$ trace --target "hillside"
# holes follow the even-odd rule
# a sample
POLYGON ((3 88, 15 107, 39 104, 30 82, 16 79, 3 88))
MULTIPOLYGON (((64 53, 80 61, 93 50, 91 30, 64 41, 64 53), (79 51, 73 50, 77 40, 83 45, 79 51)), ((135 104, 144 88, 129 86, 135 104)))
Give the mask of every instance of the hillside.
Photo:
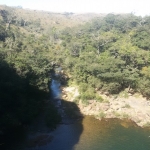
POLYGON ((13 19, 13 22, 15 25, 23 27, 24 26, 30 26, 29 28, 32 33, 32 28, 36 28, 38 27, 42 29, 40 31, 52 28, 53 27, 60 29, 66 28, 67 27, 71 27, 84 24, 86 22, 96 17, 101 17, 105 15, 101 14, 77 14, 65 12, 63 13, 58 13, 43 11, 32 10, 28 9, 24 9, 15 7, 11 7, 3 6, 1 5, 0 7, 1 13, 3 9, 4 10, 7 12, 8 12, 10 18, 13 19), (33 25, 34 23, 34 27, 33 25))

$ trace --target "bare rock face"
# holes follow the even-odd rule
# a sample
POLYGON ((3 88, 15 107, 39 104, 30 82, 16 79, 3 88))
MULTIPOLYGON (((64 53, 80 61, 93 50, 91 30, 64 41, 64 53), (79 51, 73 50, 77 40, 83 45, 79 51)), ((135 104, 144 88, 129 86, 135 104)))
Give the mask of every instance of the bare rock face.
POLYGON ((102 103, 101 110, 106 111, 110 108, 110 105, 106 103, 104 103, 103 105, 102 103))
POLYGON ((149 122, 150 122, 150 101, 147 100, 140 95, 137 96, 131 95, 129 93, 128 98, 120 97, 119 96, 115 97, 111 95, 108 95, 108 93, 100 93, 99 91, 99 95, 105 100, 102 102, 97 101, 94 99, 88 100, 88 104, 83 104, 81 100, 80 101, 77 97, 79 95, 78 88, 76 87, 68 87, 65 89, 63 89, 64 93, 64 97, 65 99, 69 99, 69 101, 76 99, 76 97, 78 100, 78 106, 82 114, 87 115, 94 115, 97 119, 100 112, 102 112, 105 114, 105 118, 118 118, 122 119, 123 118, 127 118, 132 120, 140 126, 143 126, 149 122))
POLYGON ((96 107, 96 111, 100 111, 100 108, 98 107, 96 107))

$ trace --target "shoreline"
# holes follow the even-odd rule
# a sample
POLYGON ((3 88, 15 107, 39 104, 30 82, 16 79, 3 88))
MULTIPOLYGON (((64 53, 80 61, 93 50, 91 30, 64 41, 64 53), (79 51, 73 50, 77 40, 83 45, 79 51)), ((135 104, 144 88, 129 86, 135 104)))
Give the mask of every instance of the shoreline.
POLYGON ((104 100, 105 101, 100 102, 96 100, 88 100, 88 104, 84 104, 81 100, 77 100, 77 98, 79 95, 78 87, 76 86, 70 86, 66 87, 62 87, 62 98, 67 101, 74 102, 78 105, 80 112, 84 115, 89 115, 93 116, 97 119, 101 120, 103 118, 109 119, 110 118, 126 119, 131 120, 141 127, 150 127, 150 101, 149 101, 144 97, 141 95, 137 93, 136 93, 132 95, 125 96, 122 94, 116 95, 118 96, 114 95, 107 96, 106 94, 98 93, 104 100))

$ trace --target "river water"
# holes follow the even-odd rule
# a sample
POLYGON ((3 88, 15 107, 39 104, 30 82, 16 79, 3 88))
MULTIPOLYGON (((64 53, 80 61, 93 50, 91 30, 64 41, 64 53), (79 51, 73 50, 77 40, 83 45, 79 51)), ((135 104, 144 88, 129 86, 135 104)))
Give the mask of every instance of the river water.
POLYGON ((135 124, 129 121, 123 121, 116 119, 103 120, 101 121, 97 120, 92 117, 88 116, 87 116, 81 121, 77 122, 73 124, 65 125, 60 125, 52 134, 54 135, 54 139, 47 145, 38 149, 39 150, 149 150, 150 148, 150 130, 141 128, 136 126, 135 124))
MULTIPOLYGON (((129 120, 109 119, 104 119, 100 121, 91 116, 86 116, 81 120, 74 122, 76 123, 70 124, 63 124, 58 126, 56 130, 51 133, 54 137, 52 141, 48 144, 38 149, 45 150, 150 150, 150 129, 138 127, 135 123, 129 120)), ((57 94, 57 88, 59 83, 56 81, 52 81, 52 84, 57 84, 50 87, 54 87, 54 93, 56 97, 59 92, 57 94)))
POLYGON ((57 80, 55 80, 53 79, 50 86, 52 92, 51 92, 53 99, 60 98, 61 98, 61 93, 60 86, 60 82, 57 80))

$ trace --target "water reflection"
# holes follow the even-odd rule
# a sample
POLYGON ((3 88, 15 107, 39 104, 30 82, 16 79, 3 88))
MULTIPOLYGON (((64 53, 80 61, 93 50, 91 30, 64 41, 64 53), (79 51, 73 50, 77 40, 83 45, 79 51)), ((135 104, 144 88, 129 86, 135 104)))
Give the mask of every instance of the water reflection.
POLYGON ((79 143, 74 146, 74 150, 85 150, 83 149, 90 150, 116 150, 149 150, 150 146, 150 138, 148 137, 150 134, 150 130, 147 130, 139 127, 135 125, 135 123, 126 120, 124 121, 117 119, 108 119, 100 121, 88 116, 86 117, 85 117, 82 123, 84 129, 80 137, 79 143), (128 126, 124 126, 125 123, 128 126))
POLYGON ((150 134, 150 130, 148 129, 144 129, 137 126, 132 122, 127 120, 123 121, 118 119, 105 119, 101 121, 97 120, 90 116, 85 116, 83 120, 77 121, 75 123, 71 124, 64 124, 60 125, 57 129, 51 133, 54 137, 54 139, 47 145, 43 147, 38 148, 38 150, 149 150, 150 146, 150 140, 149 136, 150 134), (125 123, 128 126, 124 126, 125 123))

